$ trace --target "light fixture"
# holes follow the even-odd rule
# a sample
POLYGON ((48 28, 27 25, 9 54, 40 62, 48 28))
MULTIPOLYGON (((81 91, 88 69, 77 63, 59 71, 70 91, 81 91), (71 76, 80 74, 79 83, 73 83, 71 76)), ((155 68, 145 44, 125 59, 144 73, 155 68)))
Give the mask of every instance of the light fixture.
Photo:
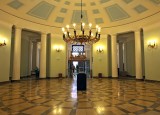
POLYGON ((69 25, 65 25, 67 26, 62 28, 63 36, 63 40, 68 43, 71 44, 92 44, 98 42, 100 39, 100 34, 101 28, 97 25, 96 24, 96 28, 92 28, 92 24, 90 22, 87 29, 86 27, 86 29, 90 30, 87 33, 89 34, 85 34, 86 30, 85 32, 84 26, 85 28, 85 23, 82 22, 83 17, 82 12, 82 0, 81 1, 81 20, 80 27, 78 28, 76 28, 76 24, 74 22, 73 26, 74 27, 70 29, 73 30, 73 36, 70 31, 69 32, 70 27, 69 25), (92 30, 95 29, 96 31, 94 36, 92 30), (77 32, 80 31, 80 32, 78 35, 77 32))
POLYGON ((54 48, 56 51, 57 52, 61 52, 62 50, 62 46, 60 45, 55 45, 54 48))
POLYGON ((104 51, 102 46, 98 46, 97 48, 97 52, 100 53, 102 53, 104 51))
POLYGON ((0 43, 0 46, 5 46, 6 45, 5 41, 5 39, 3 43, 0 43))
POLYGON ((148 47, 151 48, 156 48, 156 41, 155 40, 151 40, 149 41, 148 42, 148 47))

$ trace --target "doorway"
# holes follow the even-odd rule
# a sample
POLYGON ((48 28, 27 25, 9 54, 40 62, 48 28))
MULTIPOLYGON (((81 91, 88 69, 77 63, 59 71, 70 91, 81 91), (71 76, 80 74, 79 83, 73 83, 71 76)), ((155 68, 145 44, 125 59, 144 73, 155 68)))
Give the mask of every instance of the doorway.
POLYGON ((68 63, 68 68, 71 68, 69 69, 68 69, 69 77, 73 77, 77 75, 79 73, 84 73, 88 76, 86 77, 90 77, 90 61, 88 60, 69 60, 68 63))

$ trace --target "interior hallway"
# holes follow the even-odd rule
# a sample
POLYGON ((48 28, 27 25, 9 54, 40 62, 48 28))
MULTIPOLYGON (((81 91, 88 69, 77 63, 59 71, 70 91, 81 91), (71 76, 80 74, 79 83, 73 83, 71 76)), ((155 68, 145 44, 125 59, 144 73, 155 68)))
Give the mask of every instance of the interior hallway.
POLYGON ((0 115, 9 115, 7 114, 24 115, 32 114, 35 115, 67 115, 118 115, 122 114, 133 115, 137 114, 146 115, 159 115, 160 109, 160 82, 153 82, 132 80, 122 79, 87 78, 87 91, 85 92, 77 91, 77 85, 76 79, 68 78, 63 78, 61 79, 46 79, 36 80, 34 79, 22 80, 18 82, 6 83, 0 86, 1 91, 0 92, 0 115))

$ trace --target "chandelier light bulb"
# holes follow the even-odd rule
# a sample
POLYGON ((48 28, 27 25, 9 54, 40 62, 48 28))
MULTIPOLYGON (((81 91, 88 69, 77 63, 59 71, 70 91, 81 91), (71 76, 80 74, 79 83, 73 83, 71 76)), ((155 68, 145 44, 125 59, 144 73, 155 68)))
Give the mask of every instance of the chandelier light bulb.
POLYGON ((89 23, 89 29, 91 29, 92 25, 92 23, 89 23))
POLYGON ((93 36, 93 33, 91 33, 91 36, 93 36))
POLYGON ((101 32, 101 28, 99 26, 98 30, 99 34, 101 32))
POLYGON ((74 22, 73 24, 74 30, 76 26, 76 25, 74 22))
POLYGON ((66 25, 67 30, 69 30, 69 25, 66 25))
POLYGON ((85 24, 86 23, 82 23, 83 28, 84 28, 85 24))
POLYGON ((63 34, 65 30, 63 27, 62 30, 63 34))

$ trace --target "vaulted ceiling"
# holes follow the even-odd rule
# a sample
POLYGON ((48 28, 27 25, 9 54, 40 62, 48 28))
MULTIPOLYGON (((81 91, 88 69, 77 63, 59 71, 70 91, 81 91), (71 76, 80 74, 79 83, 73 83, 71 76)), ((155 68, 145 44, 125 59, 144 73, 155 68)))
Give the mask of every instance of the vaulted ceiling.
MULTIPOLYGON (((53 27, 61 27, 67 25, 65 24, 79 23, 81 19, 80 18, 81 0, 0 0, 0 11, 7 13, 18 18, 26 20, 32 22, 53 27)), ((101 26, 102 27, 108 27, 126 24, 126 23, 130 23, 145 19, 160 12, 160 0, 83 0, 83 8, 83 21, 86 23, 92 22, 91 23, 96 25, 97 24, 101 26)))

